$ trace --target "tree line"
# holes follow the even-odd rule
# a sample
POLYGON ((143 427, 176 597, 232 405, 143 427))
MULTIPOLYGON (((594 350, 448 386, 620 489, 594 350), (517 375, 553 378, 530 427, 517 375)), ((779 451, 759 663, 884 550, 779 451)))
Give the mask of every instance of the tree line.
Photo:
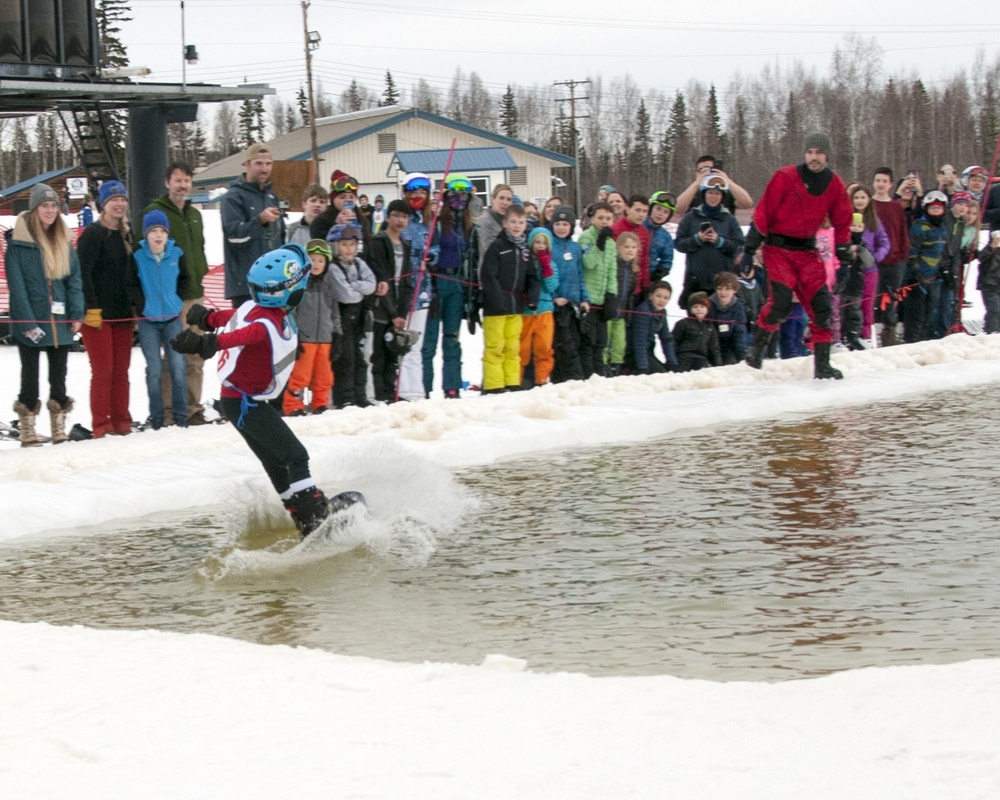
MULTIPOLYGON (((565 85, 509 86, 492 92, 477 73, 457 69, 447 90, 420 79, 402 87, 387 70, 382 87, 373 88, 355 80, 334 94, 318 82, 314 87, 318 118, 400 102, 565 154, 577 154, 582 197, 591 197, 601 184, 610 183, 628 193, 665 189, 679 194, 692 179, 694 158, 704 153, 715 155, 738 182, 758 197, 776 166, 801 160, 804 135, 813 130, 827 130, 832 137, 832 164, 846 179, 868 178, 876 167, 887 165, 901 172, 915 167, 929 184, 938 165, 949 161, 959 169, 974 163, 989 165, 1000 128, 1000 55, 990 62, 980 50, 970 71, 958 70, 949 75, 888 74, 876 39, 850 34, 840 41, 824 74, 797 64, 785 70, 767 64, 754 75, 737 74, 722 88, 693 78, 672 95, 656 88, 642 90, 631 77, 588 76, 571 115, 565 85)), ((170 156, 203 165, 240 151, 248 142, 275 137, 309 124, 305 87, 294 96, 202 107, 198 122, 169 126, 170 156)), ((31 119, 0 120, 0 186, 9 185, 49 169, 73 165, 77 161, 61 123, 51 114, 31 119)), ((568 184, 567 197, 572 197, 574 175, 571 169, 554 171, 568 184)))

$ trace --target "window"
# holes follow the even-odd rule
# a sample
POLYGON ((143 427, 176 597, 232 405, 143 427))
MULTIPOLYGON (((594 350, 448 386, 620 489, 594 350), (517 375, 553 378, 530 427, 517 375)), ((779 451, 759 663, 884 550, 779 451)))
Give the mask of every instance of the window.
POLYGON ((522 186, 527 185, 527 167, 517 167, 509 171, 509 184, 512 186, 522 186))
POLYGON ((378 151, 380 154, 385 153, 395 153, 397 149, 396 134, 394 133, 379 133, 377 137, 378 147, 378 151))
POLYGON ((490 199, 490 190, 489 179, 485 177, 475 178, 477 177, 469 177, 474 189, 474 195, 482 202, 484 207, 488 207, 490 199))

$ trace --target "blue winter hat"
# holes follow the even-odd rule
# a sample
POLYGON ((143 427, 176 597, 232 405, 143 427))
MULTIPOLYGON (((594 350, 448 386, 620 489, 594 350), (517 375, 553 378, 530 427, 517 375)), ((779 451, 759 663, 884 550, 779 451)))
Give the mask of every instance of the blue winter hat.
POLYGON ((105 181, 101 186, 99 190, 99 203, 102 207, 111 198, 117 196, 124 196, 127 200, 128 194, 127 189, 122 182, 115 180, 105 181))
POLYGON ((527 240, 527 244, 530 246, 535 238, 542 236, 547 239, 551 250, 553 239, 551 232, 543 226, 540 226, 533 229, 529 234, 527 240))
POLYGON ((163 227, 169 234, 169 224, 167 216, 162 210, 154 209, 146 214, 143 219, 142 228, 144 237, 148 234, 149 230, 155 227, 163 227))

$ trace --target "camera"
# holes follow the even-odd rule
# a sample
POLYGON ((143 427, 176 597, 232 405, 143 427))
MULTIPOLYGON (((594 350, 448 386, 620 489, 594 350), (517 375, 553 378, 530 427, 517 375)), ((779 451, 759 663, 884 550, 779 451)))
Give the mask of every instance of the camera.
POLYGON ((278 206, 281 217, 286 218, 291 206, 289 201, 285 200, 278 200, 278 206))

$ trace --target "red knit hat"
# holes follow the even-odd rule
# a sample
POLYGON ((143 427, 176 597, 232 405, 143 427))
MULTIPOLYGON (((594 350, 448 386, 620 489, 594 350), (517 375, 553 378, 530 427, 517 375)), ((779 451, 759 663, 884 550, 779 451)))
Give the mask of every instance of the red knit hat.
POLYGON ((330 189, 330 194, 332 195, 350 192, 357 192, 359 185, 357 180, 341 170, 335 170, 331 176, 330 189))

